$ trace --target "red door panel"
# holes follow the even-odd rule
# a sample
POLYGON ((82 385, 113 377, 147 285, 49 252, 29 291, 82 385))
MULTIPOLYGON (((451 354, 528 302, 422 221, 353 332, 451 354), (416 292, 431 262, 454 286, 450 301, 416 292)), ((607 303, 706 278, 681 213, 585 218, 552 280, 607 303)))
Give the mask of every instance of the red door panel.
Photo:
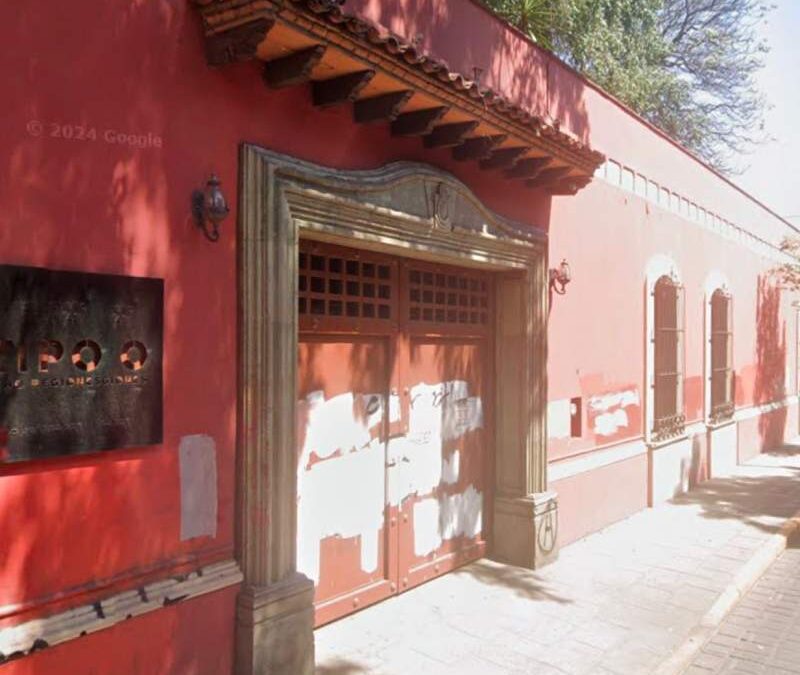
POLYGON ((298 569, 316 582, 317 623, 321 623, 385 597, 395 590, 396 562, 392 561, 387 539, 385 428, 387 423, 388 355, 386 340, 379 338, 343 338, 317 336, 301 338, 299 349, 298 452, 298 524, 297 557, 298 569))
POLYGON ((483 371, 484 351, 482 341, 462 338, 439 338, 415 337, 410 340, 407 373, 407 412, 408 428, 399 465, 404 489, 400 506, 400 567, 401 587, 411 587, 484 554, 484 500, 486 444, 483 371))
POLYGON ((321 625, 484 555, 489 457, 487 358, 490 347, 491 279, 486 273, 401 259, 317 242, 301 241, 298 285, 299 343, 297 439, 298 514, 297 568, 315 582, 316 624, 321 625))

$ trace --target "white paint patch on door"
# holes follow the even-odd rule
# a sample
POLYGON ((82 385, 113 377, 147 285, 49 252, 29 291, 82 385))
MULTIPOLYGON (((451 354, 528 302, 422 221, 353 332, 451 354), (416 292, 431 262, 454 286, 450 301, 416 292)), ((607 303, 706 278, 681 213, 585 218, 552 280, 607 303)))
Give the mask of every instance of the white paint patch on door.
POLYGON ((460 452, 456 449, 451 455, 449 461, 444 458, 443 462, 442 479, 445 484, 454 484, 458 482, 460 471, 460 452))
POLYGON ((416 556, 425 556, 438 548, 442 544, 441 534, 439 528, 440 506, 438 500, 430 498, 414 503, 413 516, 414 548, 416 556))
POLYGON ((465 433, 483 427, 482 403, 480 397, 469 397, 469 384, 461 379, 433 384, 420 383, 411 388, 408 433, 404 436, 391 439, 388 445, 388 462, 399 467, 396 475, 391 478, 389 494, 389 504, 398 505, 408 496, 428 494, 443 482, 457 482, 461 457, 448 459, 443 456, 443 445, 445 441, 459 440, 465 433))
POLYGON ((433 497, 414 503, 413 525, 414 529, 414 549, 417 556, 423 557, 437 550, 444 542, 460 536, 471 538, 477 537, 482 531, 482 494, 471 485, 463 492, 437 499, 433 497))
MULTIPOLYGON (((323 391, 313 392, 297 405, 301 416, 306 419, 304 442, 298 465, 298 522, 297 569, 318 582, 320 575, 320 548, 322 540, 334 536, 345 538, 360 537, 362 570, 369 574, 378 568, 381 530, 384 524, 386 501, 397 506, 408 496, 429 494, 441 484, 456 484, 460 471, 460 453, 457 448, 447 459, 443 455, 443 441, 460 439, 464 434, 483 426, 481 397, 470 397, 467 381, 456 380, 430 385, 422 383, 412 387, 408 434, 391 439, 386 446, 374 432, 384 419, 384 398, 378 395, 343 393, 326 400, 323 391), (396 466, 392 474, 387 495, 385 463, 396 466), (310 465, 312 454, 320 459, 310 465)), ((436 535, 420 532, 420 537, 434 537, 425 543, 438 542, 463 534, 476 537, 481 529, 482 496, 471 485, 464 493, 448 496, 440 503, 434 499, 434 507, 421 507, 420 522, 435 522, 436 535), (425 512, 436 509, 436 518, 425 512)), ((389 418, 400 418, 399 397, 389 396, 389 418)))
POLYGON ((391 393, 389 399, 389 423, 395 423, 401 421, 401 407, 400 398, 397 394, 391 393))
MULTIPOLYGON (((351 392, 338 395, 326 400, 322 391, 316 391, 309 394, 304 402, 307 413, 307 424, 305 434, 305 440, 302 455, 307 461, 313 451, 321 459, 328 458, 340 449, 344 452, 364 446, 370 442, 369 419, 376 416, 371 416, 366 420, 356 420, 354 408, 355 398, 351 392)), ((305 466, 305 462, 301 462, 301 466, 305 466)))
POLYGON ((320 575, 320 542, 329 537, 360 538, 361 569, 367 573, 375 572, 379 564, 380 532, 384 523, 385 493, 385 448, 380 438, 372 438, 372 428, 382 421, 382 397, 377 397, 381 410, 375 410, 375 396, 343 394, 325 400, 323 392, 314 392, 306 398, 308 414, 304 445, 298 465, 298 516, 297 565, 299 570, 318 583, 320 575), (308 466, 312 453, 323 459, 308 466))

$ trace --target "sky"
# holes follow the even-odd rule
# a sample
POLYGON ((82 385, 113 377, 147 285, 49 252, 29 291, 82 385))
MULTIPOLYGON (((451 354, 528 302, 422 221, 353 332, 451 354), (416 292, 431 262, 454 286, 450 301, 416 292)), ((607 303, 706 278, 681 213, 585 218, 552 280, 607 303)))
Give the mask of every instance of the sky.
POLYGON ((776 7, 761 30, 771 50, 765 57, 765 68, 759 73, 758 82, 773 107, 766 115, 766 131, 773 140, 757 148, 753 154, 743 159, 749 167, 743 174, 733 178, 735 182, 780 215, 800 228, 800 0, 775 0, 776 7))

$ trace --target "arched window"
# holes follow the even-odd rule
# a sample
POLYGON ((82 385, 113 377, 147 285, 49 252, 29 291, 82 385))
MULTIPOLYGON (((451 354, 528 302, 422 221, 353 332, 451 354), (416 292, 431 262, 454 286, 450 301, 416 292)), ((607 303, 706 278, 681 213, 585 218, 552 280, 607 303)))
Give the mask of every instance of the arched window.
POLYGON ((654 287, 654 329, 653 414, 652 439, 657 442, 683 434, 685 427, 685 419, 683 405, 683 287, 669 276, 664 276, 659 278, 654 287))
POLYGON ((731 295, 718 288, 711 297, 710 320, 710 407, 709 418, 712 423, 719 423, 729 419, 733 416, 734 408, 734 375, 732 359, 732 308, 731 295))

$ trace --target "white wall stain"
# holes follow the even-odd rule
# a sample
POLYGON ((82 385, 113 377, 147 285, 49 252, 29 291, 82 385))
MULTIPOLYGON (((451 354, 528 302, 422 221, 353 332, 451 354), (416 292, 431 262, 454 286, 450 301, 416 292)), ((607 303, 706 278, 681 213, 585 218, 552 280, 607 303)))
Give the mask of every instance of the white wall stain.
POLYGON ((640 403, 638 389, 630 389, 597 396, 590 397, 588 401, 589 411, 595 414, 593 422, 593 429, 595 434, 601 436, 610 436, 615 434, 620 430, 628 427, 630 419, 626 408, 632 406, 638 407, 640 403))
POLYGON ((217 515, 218 505, 216 447, 214 439, 208 435, 198 434, 181 437, 179 448, 181 527, 180 535, 181 541, 201 536, 217 536, 217 515))
POLYGON ((571 402, 569 398, 553 400, 548 403, 548 437, 556 439, 563 438, 567 438, 571 436, 571 402))
POLYGON ((639 391, 635 389, 628 389, 598 396, 593 396, 588 400, 589 410, 593 413, 601 413, 594 417, 594 433, 600 436, 612 436, 622 429, 627 428, 630 421, 626 408, 630 406, 639 406, 639 391))
POLYGON ((601 436, 610 436, 616 434, 620 428, 627 428, 629 421, 627 413, 624 409, 620 408, 612 412, 602 414, 596 417, 594 421, 594 433, 601 436))
POLYGON ((614 407, 626 407, 632 405, 638 406, 640 401, 639 394, 637 389, 631 389, 597 396, 590 397, 588 403, 590 410, 597 411, 606 411, 614 407))

